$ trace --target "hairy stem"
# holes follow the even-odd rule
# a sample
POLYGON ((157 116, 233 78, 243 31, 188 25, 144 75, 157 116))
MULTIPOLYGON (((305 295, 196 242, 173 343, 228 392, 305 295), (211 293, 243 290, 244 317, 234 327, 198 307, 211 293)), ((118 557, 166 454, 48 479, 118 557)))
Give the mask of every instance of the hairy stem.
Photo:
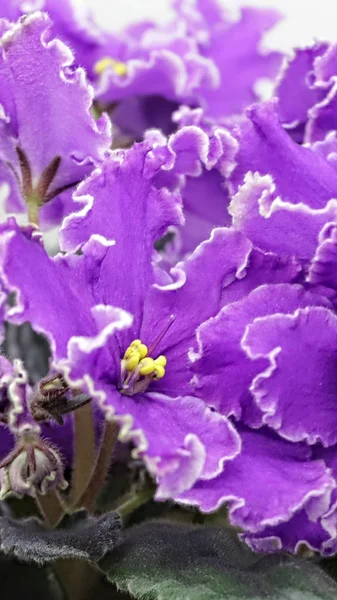
POLYGON ((58 492, 56 491, 45 495, 37 494, 35 498, 37 505, 42 517, 46 523, 50 528, 55 528, 59 523, 67 512, 65 507, 58 492))
POLYGON ((149 486, 142 489, 137 492, 131 496, 123 503, 116 508, 116 511, 119 513, 123 520, 135 510, 144 504, 149 500, 153 498, 156 489, 154 485, 149 484, 149 486))
POLYGON ((91 475, 95 464, 96 451, 95 444, 95 430, 93 412, 91 402, 74 411, 74 462, 71 486, 71 493, 69 503, 71 507, 76 507, 91 479, 91 475))
POLYGON ((85 491, 77 503, 78 507, 83 507, 90 511, 94 508, 95 502, 105 482, 108 473, 112 458, 113 450, 118 437, 118 425, 114 422, 110 421, 106 421, 101 441, 100 448, 90 481, 85 491))

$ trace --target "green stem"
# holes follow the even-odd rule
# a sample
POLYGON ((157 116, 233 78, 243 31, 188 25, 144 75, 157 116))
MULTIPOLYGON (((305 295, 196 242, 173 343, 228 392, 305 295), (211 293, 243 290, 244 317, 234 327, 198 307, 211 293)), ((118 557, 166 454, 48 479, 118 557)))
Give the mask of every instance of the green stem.
POLYGON ((28 212, 28 219, 30 223, 35 225, 39 228, 39 212, 41 204, 41 200, 39 196, 33 193, 26 197, 27 208, 28 212))
POLYGON ((90 511, 92 511, 95 505, 96 500, 105 482, 108 473, 112 458, 114 447, 118 437, 118 433, 119 429, 117 423, 110 421, 106 421, 101 441, 100 448, 92 473, 91 478, 87 487, 83 494, 77 503, 77 506, 85 508, 90 511))
POLYGON ((71 507, 77 506, 79 500, 82 496, 90 481, 93 468, 95 464, 96 451, 95 442, 95 432, 93 412, 91 403, 88 403, 74 412, 74 462, 69 503, 71 507))
POLYGON ((154 485, 150 485, 147 487, 142 489, 138 492, 133 495, 127 500, 116 508, 116 510, 124 520, 124 519, 138 508, 144 504, 148 501, 153 498, 156 489, 154 485))

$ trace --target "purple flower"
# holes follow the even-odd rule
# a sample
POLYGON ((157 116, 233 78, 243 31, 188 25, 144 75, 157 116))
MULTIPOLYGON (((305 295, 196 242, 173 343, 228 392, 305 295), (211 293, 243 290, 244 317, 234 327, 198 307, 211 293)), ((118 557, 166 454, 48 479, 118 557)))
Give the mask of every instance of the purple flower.
POLYGON ((69 193, 63 193, 72 188, 90 173, 94 166, 102 160, 111 142, 109 121, 105 116, 96 123, 90 113, 93 92, 86 82, 84 70, 73 68, 73 54, 60 40, 50 39, 50 20, 45 14, 35 13, 21 19, 16 25, 1 20, 0 25, 6 30, 1 39, 0 66, 0 106, 1 110, 0 125, 0 172, 2 181, 8 184, 4 191, 6 212, 24 212, 27 204, 30 220, 36 223, 38 219, 38 209, 50 200, 55 199, 42 213, 42 219, 46 222, 61 220, 63 212, 71 212, 72 205, 69 193))
POLYGON ((96 100, 105 108, 113 107, 112 114, 113 122, 125 133, 131 135, 137 139, 141 139, 145 129, 155 126, 162 128, 167 134, 174 128, 171 119, 172 112, 183 102, 196 103, 195 89, 200 88, 211 88, 218 85, 219 81, 216 67, 211 59, 206 58, 200 53, 197 41, 193 35, 189 35, 187 23, 177 14, 173 22, 165 26, 160 26, 153 23, 142 23, 129 27, 119 35, 111 35, 107 43, 98 48, 92 56, 92 67, 87 72, 94 83, 96 100))
POLYGON ((173 21, 164 27, 155 24, 143 23, 128 28, 119 35, 112 36, 92 53, 92 67, 87 70, 95 86, 96 97, 105 108, 113 105, 112 117, 115 124, 125 133, 140 140, 145 129, 158 126, 166 133, 172 132, 171 114, 180 103, 203 107, 207 116, 217 121, 240 114, 245 106, 258 98, 254 88, 260 78, 276 76, 282 56, 276 52, 262 52, 259 47, 263 34, 276 23, 279 17, 272 11, 261 11, 253 9, 243 9, 238 23, 229 19, 216 0, 190 2, 184 0, 175 2, 175 15, 173 21), (240 77, 235 76, 240 69, 240 77))
POLYGON ((324 140, 328 133, 337 129, 336 109, 337 101, 337 88, 336 84, 337 64, 336 59, 337 45, 324 42, 318 42, 314 45, 301 49, 296 49, 291 57, 285 62, 274 94, 279 98, 280 116, 285 127, 294 138, 306 142, 313 142, 319 140, 324 140))
POLYGON ((294 550, 303 539, 324 553, 333 552, 337 536, 333 536, 336 484, 331 470, 337 444, 337 433, 332 415, 335 384, 333 367, 337 350, 336 319, 330 299, 319 289, 308 289, 297 281, 304 281, 306 270, 302 260, 253 247, 247 238, 230 227, 214 229, 210 238, 168 273, 160 270, 152 244, 170 227, 182 227, 180 192, 159 186, 160 177, 174 167, 187 171, 200 162, 200 153, 183 152, 177 136, 173 145, 153 145, 153 138, 110 156, 78 189, 74 197, 80 209, 66 219, 61 232, 62 247, 69 252, 50 259, 31 229, 20 229, 13 219, 1 227, 0 249, 1 279, 6 292, 17 291, 17 305, 7 310, 7 318, 17 324, 28 320, 49 338, 54 356, 53 369, 93 398, 108 418, 119 422, 121 441, 131 441, 158 482, 157 499, 173 498, 211 512, 227 501, 233 524, 242 528, 248 542, 258 548, 282 546, 294 550), (286 526, 301 517, 303 525, 291 539, 286 526), (326 342, 318 336, 323 327, 327 330, 326 342), (264 502, 267 479, 269 502, 264 502), (305 361, 302 379, 297 378, 305 361), (311 392, 302 398, 303 388, 311 392))
POLYGON ((252 246, 242 235, 229 229, 215 229, 209 241, 204 242, 186 262, 178 264, 170 275, 153 266, 153 244, 170 226, 181 225, 180 198, 165 188, 158 190, 152 185, 158 169, 156 157, 151 156, 151 145, 146 141, 106 159, 102 166, 78 188, 76 199, 82 206, 81 211, 66 220, 61 237, 64 246, 75 253, 50 259, 37 238, 27 230, 20 231, 13 221, 3 227, 2 246, 3 283, 8 291, 15 288, 19 290, 18 305, 8 311, 8 318, 16 322, 30 321, 49 338, 54 354, 54 369, 63 373, 69 381, 94 397, 108 418, 115 418, 121 425, 120 437, 122 441, 132 441, 159 483, 159 493, 166 497, 173 496, 189 488, 198 478, 207 479, 214 477, 222 470, 224 462, 231 460, 240 450, 240 439, 227 418, 209 408, 207 400, 192 397, 187 355, 197 326, 218 312, 222 301, 223 287, 239 277, 247 262, 252 246), (50 311, 41 309, 48 304, 50 311), (82 254, 75 252, 80 246, 82 254))

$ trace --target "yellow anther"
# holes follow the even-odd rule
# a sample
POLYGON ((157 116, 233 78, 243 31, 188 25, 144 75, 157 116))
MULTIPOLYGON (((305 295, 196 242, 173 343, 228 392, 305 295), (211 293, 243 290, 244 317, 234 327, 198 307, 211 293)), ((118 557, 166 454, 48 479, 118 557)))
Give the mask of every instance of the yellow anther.
POLYGON ((159 364, 155 364, 153 372, 153 376, 155 379, 159 379, 163 378, 165 374, 165 367, 159 364))
POLYGON ((160 366, 165 367, 167 363, 167 360, 165 356, 164 355, 160 355, 156 360, 155 358, 155 364, 160 366))
POLYGON ((140 361, 139 368, 139 374, 143 376, 150 375, 153 373, 155 365, 155 361, 151 358, 150 357, 146 357, 140 361))
POLYGON ((154 380, 161 379, 165 374, 165 367, 167 363, 167 360, 165 356, 161 355, 154 359, 148 356, 148 347, 142 343, 140 339, 133 340, 127 349, 121 362, 122 373, 128 370, 129 374, 125 380, 125 382, 132 381, 132 386, 139 385, 148 385, 152 378, 154 380), (140 380, 141 377, 146 378, 140 380))
POLYGON ((133 341, 127 349, 123 357, 125 360, 136 354, 140 355, 139 356, 139 360, 146 357, 148 352, 148 350, 147 346, 137 339, 133 341))
POLYGON ((146 357, 148 353, 148 349, 146 345, 144 344, 140 344, 138 348, 138 351, 140 355, 141 360, 142 359, 146 357))
POLYGON ((139 365, 140 361, 140 356, 139 352, 135 351, 134 351, 127 357, 126 364, 126 368, 128 371, 132 371, 139 365))
POLYGON ((94 66, 94 71, 97 75, 101 75, 107 68, 112 68, 118 76, 125 76, 127 73, 127 68, 126 64, 118 60, 114 59, 110 57, 105 57, 96 62, 94 66))

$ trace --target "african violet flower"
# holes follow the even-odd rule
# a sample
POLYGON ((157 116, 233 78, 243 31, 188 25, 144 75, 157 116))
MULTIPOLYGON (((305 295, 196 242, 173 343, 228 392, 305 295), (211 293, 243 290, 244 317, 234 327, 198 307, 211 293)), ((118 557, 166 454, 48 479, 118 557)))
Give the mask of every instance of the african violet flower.
MULTIPOLYGON (((267 327, 269 320, 285 319, 283 337, 291 350, 293 328, 288 321, 298 311, 303 326, 303 314, 313 311, 314 319, 334 318, 329 299, 294 283, 303 276, 301 262, 255 249, 241 233, 229 228, 215 229, 209 240, 202 243, 188 259, 167 273, 161 271, 153 260, 153 243, 170 225, 181 226, 180 197, 164 188, 153 187, 160 167, 169 166, 172 156, 154 152, 150 140, 107 158, 100 168, 79 187, 75 197, 82 207, 78 213, 67 218, 61 233, 61 241, 69 253, 50 259, 37 239, 27 230, 20 230, 13 220, 2 226, 1 241, 2 282, 7 291, 18 290, 17 306, 8 310, 8 318, 16 322, 29 320, 49 337, 54 353, 54 367, 76 386, 94 397, 108 418, 115 418, 121 426, 120 438, 132 441, 159 483, 157 499, 173 497, 183 502, 198 504, 204 510, 214 510, 225 500, 230 504, 232 522, 259 540, 270 526, 287 523, 301 511, 316 520, 316 545, 322 550, 323 541, 328 551, 329 535, 321 523, 328 517, 331 495, 336 485, 326 462, 314 453, 324 452, 323 446, 334 448, 336 433, 323 435, 325 411, 318 427, 313 426, 308 434, 315 447, 308 445, 304 426, 291 443, 286 440, 291 414, 283 432, 273 421, 269 402, 258 402, 259 394, 249 390, 253 381, 258 391, 262 375, 273 373, 268 361, 276 358, 271 339, 259 358, 259 339, 268 339, 264 334, 258 338, 258 327, 267 327), (264 500, 266 472, 271 479, 268 507, 264 500), (296 482, 290 493, 289 479, 296 482)), ((299 533, 311 542, 304 518, 305 524, 299 533)))
POLYGON ((159 163, 150 156, 151 144, 145 142, 127 151, 106 159, 102 167, 80 186, 76 198, 83 206, 81 212, 66 220, 62 233, 63 245, 76 252, 50 260, 37 238, 28 230, 20 231, 13 221, 3 226, 3 265, 8 277, 5 286, 8 292, 15 285, 19 290, 19 305, 8 311, 8 318, 17 322, 29 320, 50 338, 55 358, 53 367, 64 373, 66 378, 96 399, 109 418, 115 417, 121 426, 121 440, 132 440, 153 474, 157 476, 161 493, 171 496, 191 486, 198 477, 214 477, 222 468, 224 462, 239 453, 240 442, 237 434, 226 418, 210 409, 204 401, 191 397, 187 353, 197 325, 219 310, 223 286, 244 268, 251 246, 241 235, 229 230, 216 230, 210 240, 199 247, 186 263, 178 265, 170 277, 152 264, 154 241, 164 233, 169 225, 181 224, 180 198, 164 189, 158 190, 152 185, 159 163), (34 287, 33 280, 39 285, 42 296, 28 299, 34 287), (22 280, 23 270, 31 272, 25 286, 22 280), (21 266, 9 263, 17 258, 21 266), (76 251, 81 243, 81 256, 76 251), (48 303, 49 310, 40 309, 48 303))
POLYGON ((0 24, 2 36, 0 40, 0 148, 0 181, 6 183, 6 212, 24 212, 27 204, 30 221, 36 223, 39 208, 52 199, 57 198, 41 217, 46 221, 54 220, 60 222, 63 212, 71 210, 71 196, 66 192, 83 180, 102 159, 111 142, 109 121, 105 116, 96 123, 90 112, 93 90, 87 85, 84 71, 73 67, 73 54, 60 40, 50 39, 49 30, 51 25, 48 17, 41 12, 22 18, 16 25, 1 19, 0 24), (64 196, 67 200, 62 204, 64 196))
POLYGON ((336 62, 337 45, 325 42, 316 42, 314 45, 294 50, 293 55, 285 61, 274 93, 279 99, 279 111, 282 122, 291 135, 300 141, 311 142, 322 140, 331 132, 337 129, 336 105, 337 91, 336 77, 337 73, 336 62))
POLYGON ((273 11, 264 11, 253 9, 243 9, 240 20, 235 23, 226 15, 217 0, 195 1, 183 0, 174 3, 174 20, 164 27, 149 23, 142 23, 129 27, 118 35, 114 34, 91 54, 93 66, 87 71, 94 84, 98 101, 105 107, 115 106, 112 113, 113 122, 124 132, 140 140, 146 128, 156 126, 168 133, 174 128, 171 119, 172 113, 180 102, 194 106, 203 106, 208 117, 218 120, 234 115, 239 115, 245 106, 259 97, 253 89, 259 79, 276 75, 281 59, 279 52, 260 52, 259 44, 265 31, 272 27, 279 18, 273 11), (240 70, 240 77, 236 76, 236 70, 240 70))

